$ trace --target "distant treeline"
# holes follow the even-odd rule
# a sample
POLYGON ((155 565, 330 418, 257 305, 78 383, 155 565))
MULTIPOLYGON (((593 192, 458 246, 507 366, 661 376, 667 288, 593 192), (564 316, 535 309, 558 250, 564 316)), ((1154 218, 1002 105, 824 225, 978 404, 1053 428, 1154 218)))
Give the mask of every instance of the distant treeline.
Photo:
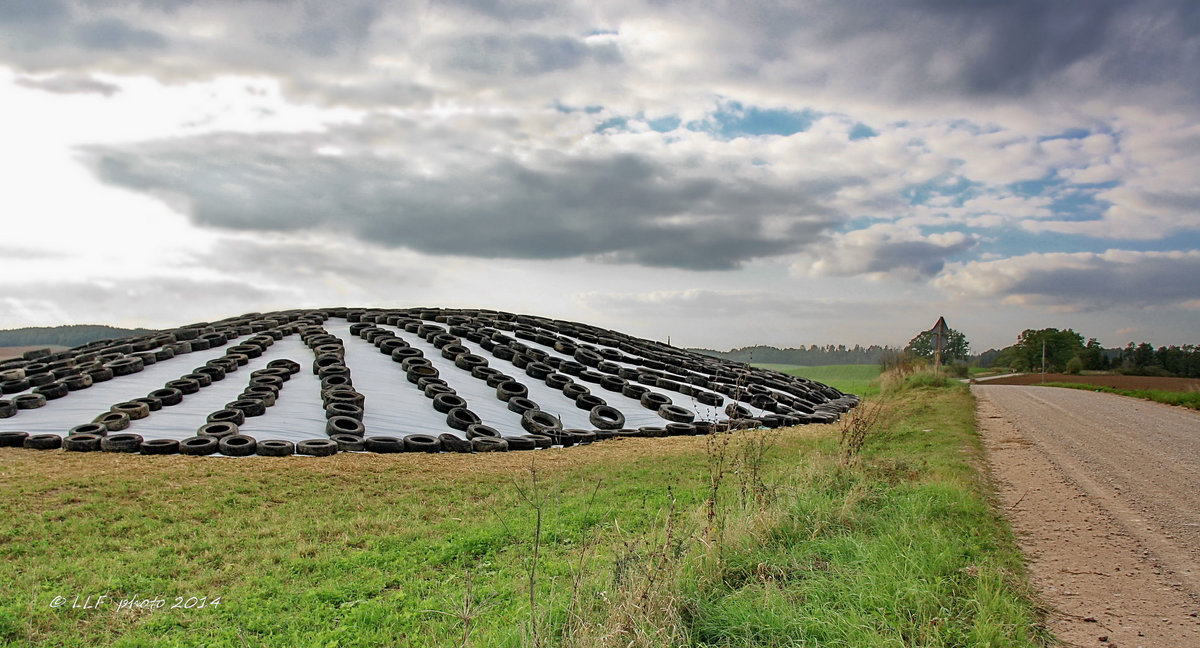
POLYGON ((127 329, 101 325, 65 325, 54 327, 29 327, 16 329, 0 330, 0 346, 24 346, 53 345, 71 347, 79 346, 97 340, 138 335, 151 332, 147 329, 127 329))
POLYGON ((715 357, 740 362, 753 363, 788 364, 808 366, 817 366, 841 364, 868 365, 880 363, 886 353, 898 353, 902 349, 875 345, 864 347, 857 345, 850 347, 843 345, 810 346, 806 348, 781 348, 760 345, 733 349, 727 352, 704 349, 689 349, 696 352, 715 357))

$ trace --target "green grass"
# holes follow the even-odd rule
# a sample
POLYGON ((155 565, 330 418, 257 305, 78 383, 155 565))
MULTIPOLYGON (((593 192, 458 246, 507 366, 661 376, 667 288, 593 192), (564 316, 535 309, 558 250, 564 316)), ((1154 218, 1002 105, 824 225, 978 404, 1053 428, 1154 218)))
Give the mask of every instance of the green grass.
POLYGON ((1005 524, 998 520, 972 462, 980 458, 969 394, 961 386, 931 390, 912 383, 897 400, 887 430, 869 442, 857 468, 807 462, 793 487, 786 490, 777 515, 769 523, 721 546, 716 559, 691 582, 692 618, 696 646, 1029 646, 1047 643, 1028 598, 1021 561, 1005 524))
POLYGON ((993 511, 979 473, 972 400, 965 388, 921 388, 914 383, 899 396, 886 396, 888 419, 854 463, 840 461, 837 425, 700 437, 616 440, 582 448, 488 455, 342 455, 325 459, 225 459, 82 454, 5 449, 0 452, 0 583, 0 645, 7 646, 690 646, 1035 646, 1045 644, 1010 535, 993 511), (138 612, 51 608, 53 598, 98 595, 164 598, 166 609, 138 612), (177 597, 221 596, 220 606, 170 610, 177 597), (540 528, 537 509, 519 490, 542 503, 540 528))
POLYGON ((879 386, 873 382, 881 375, 879 365, 841 365, 807 366, 780 364, 756 363, 754 366, 777 371, 790 375, 803 377, 829 385, 843 392, 868 397, 879 394, 879 386))
POLYGON ((1190 408, 1200 410, 1200 392, 1186 392, 1162 390, 1131 390, 1092 384, 1061 382, 1045 383, 1048 386, 1104 392, 1190 408))

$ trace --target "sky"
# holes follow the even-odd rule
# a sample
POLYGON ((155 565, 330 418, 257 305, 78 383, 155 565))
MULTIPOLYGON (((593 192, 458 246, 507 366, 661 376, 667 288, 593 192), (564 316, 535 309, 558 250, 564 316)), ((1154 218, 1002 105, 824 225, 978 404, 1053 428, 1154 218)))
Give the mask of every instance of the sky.
POLYGON ((441 1, 2 0, 0 18, 0 328, 85 323, 165 327, 258 311, 327 306, 491 308, 580 321, 683 346, 903 344, 943 316, 977 351, 1008 346, 1024 328, 1069 327, 1108 346, 1200 343, 1200 4, 1190 0, 977 0, 682 1, 462 0, 441 1))

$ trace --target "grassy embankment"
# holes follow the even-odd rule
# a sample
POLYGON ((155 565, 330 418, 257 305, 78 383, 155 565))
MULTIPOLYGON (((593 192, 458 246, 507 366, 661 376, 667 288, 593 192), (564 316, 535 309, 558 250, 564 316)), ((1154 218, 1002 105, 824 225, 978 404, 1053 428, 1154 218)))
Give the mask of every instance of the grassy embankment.
POLYGON ((588 447, 489 455, 342 455, 325 459, 148 457, 0 450, 0 583, 0 646, 50 646, 387 646, 1031 646, 1045 643, 1011 538, 991 507, 981 475, 971 396, 964 387, 912 378, 914 386, 865 404, 856 424, 710 436, 615 440, 588 447), (51 608, 54 597, 101 596, 113 597, 98 609, 51 608), (113 600, 132 596, 163 599, 164 609, 116 610, 113 600), (193 596, 222 597, 216 607, 170 609, 193 596))

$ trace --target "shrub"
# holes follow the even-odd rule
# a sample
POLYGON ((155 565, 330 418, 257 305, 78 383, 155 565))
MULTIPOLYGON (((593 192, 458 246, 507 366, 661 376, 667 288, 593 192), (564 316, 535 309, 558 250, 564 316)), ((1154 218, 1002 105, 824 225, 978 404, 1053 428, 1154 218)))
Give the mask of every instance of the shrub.
POLYGON ((1076 375, 1080 374, 1083 368, 1083 362, 1077 354, 1066 363, 1065 373, 1071 375, 1076 375))

